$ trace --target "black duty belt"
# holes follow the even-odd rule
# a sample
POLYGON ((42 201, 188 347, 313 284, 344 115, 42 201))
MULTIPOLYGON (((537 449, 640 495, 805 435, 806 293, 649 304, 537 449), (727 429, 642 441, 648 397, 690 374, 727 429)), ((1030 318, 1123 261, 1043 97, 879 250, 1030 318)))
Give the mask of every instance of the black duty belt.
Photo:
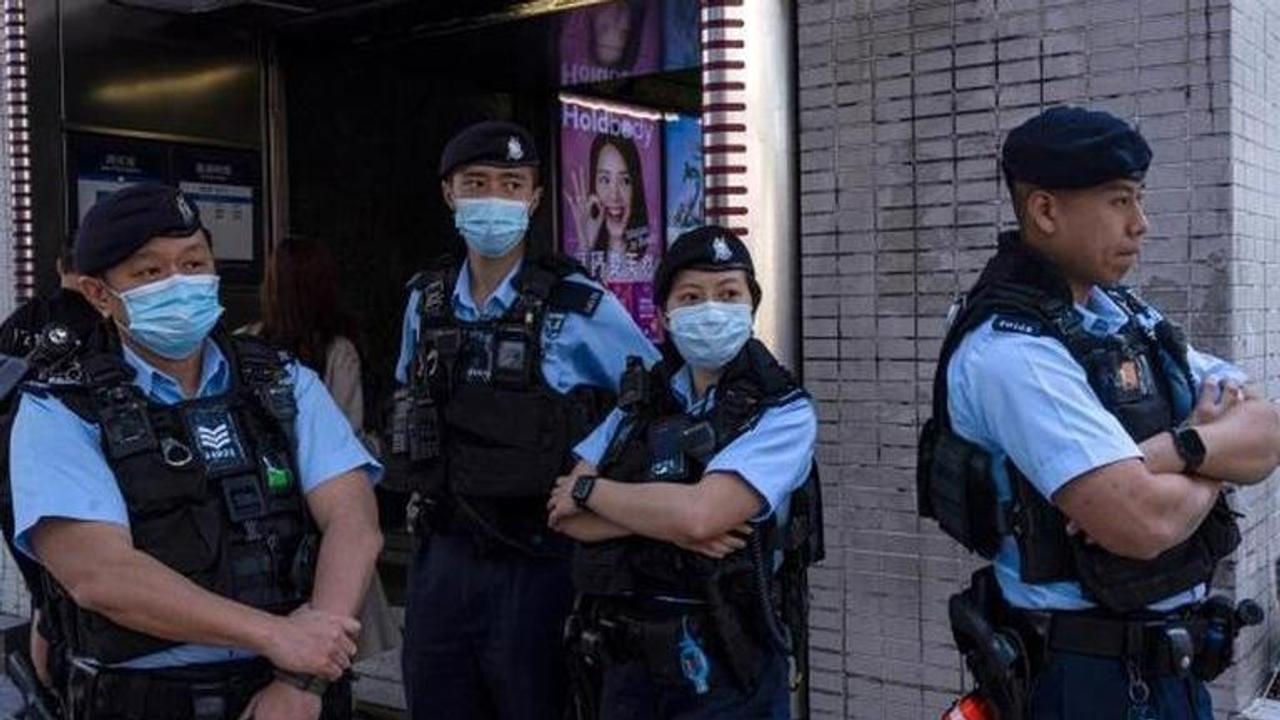
MULTIPOLYGON (((150 720, 154 718, 173 720, 236 720, 255 694, 274 679, 273 667, 264 657, 245 660, 150 670, 95 668, 73 661, 70 673, 71 699, 76 711, 75 717, 150 720)), ((350 717, 350 683, 348 677, 339 682, 331 684, 324 698, 325 711, 321 718, 350 717), (347 709, 346 715, 333 713, 344 701, 347 709)))
POLYGON ((128 718, 160 717, 177 719, 214 720, 237 716, 256 692, 273 680, 272 666, 265 659, 256 658, 248 660, 150 670, 95 668, 73 661, 70 672, 71 698, 79 718, 83 707, 85 717, 128 718))
POLYGON ((1190 671, 1192 662, 1204 643, 1206 622, 1189 608, 1164 615, 1151 615, 1128 618, 1111 617, 1087 612, 1053 612, 1018 610, 1013 611, 1043 638, 1049 651, 1118 659, 1133 660, 1146 676, 1180 675, 1190 671))

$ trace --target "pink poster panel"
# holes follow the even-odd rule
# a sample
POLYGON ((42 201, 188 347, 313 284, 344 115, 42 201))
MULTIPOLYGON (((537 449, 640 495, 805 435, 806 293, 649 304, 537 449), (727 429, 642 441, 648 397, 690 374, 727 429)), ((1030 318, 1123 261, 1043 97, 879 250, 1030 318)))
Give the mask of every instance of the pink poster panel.
POLYGON ((562 250, 585 264, 592 276, 613 290, 648 336, 658 340, 661 331, 652 291, 653 275, 665 244, 662 208, 661 162, 663 138, 660 114, 649 110, 583 98, 562 97, 560 168, 562 250))
POLYGON ((561 87, 603 82, 656 72, 661 69, 661 4, 652 0, 616 0, 564 14, 561 24, 559 40, 561 87))

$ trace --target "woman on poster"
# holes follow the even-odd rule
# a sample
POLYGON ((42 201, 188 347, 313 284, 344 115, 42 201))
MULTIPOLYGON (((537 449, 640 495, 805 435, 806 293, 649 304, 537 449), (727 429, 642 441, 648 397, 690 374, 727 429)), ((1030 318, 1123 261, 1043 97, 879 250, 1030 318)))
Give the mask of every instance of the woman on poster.
POLYGON ((634 141, 628 138, 602 134, 595 137, 590 148, 587 174, 580 167, 572 174, 566 195, 580 247, 587 247, 586 260, 593 275, 605 282, 630 281, 649 281, 655 265, 641 159, 634 141))

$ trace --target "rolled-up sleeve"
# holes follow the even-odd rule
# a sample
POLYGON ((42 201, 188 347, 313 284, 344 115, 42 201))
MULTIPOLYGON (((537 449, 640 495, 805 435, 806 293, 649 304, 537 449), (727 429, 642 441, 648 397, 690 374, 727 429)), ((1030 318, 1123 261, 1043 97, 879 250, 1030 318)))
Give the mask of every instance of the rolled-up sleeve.
POLYGON ((1142 457, 1141 451, 1114 415, 1106 410, 1090 386, 1083 368, 1073 359, 1063 344, 1048 337, 993 331, 989 324, 961 342, 949 368, 950 406, 955 430, 972 441, 996 446, 1005 453, 1045 498, 1050 498, 1072 480, 1092 470, 1122 460, 1142 457))
POLYGON ((30 533, 42 520, 55 518, 116 524, 129 527, 127 508, 114 476, 101 450, 100 433, 97 428, 85 422, 56 398, 25 394, 21 399, 12 427, 9 469, 12 487, 16 545, 24 552, 34 558, 30 533))
POLYGON ((1249 380, 1248 375, 1240 368, 1228 361, 1207 353, 1201 352, 1192 347, 1188 347, 1188 363, 1194 379, 1198 384, 1211 377, 1221 380, 1230 380, 1239 384, 1246 384, 1249 380))
POLYGON ((624 416, 621 410, 615 408, 605 419, 604 421, 574 448, 575 455, 579 458, 598 468, 602 458, 619 427, 624 416))
POLYGON ((298 413, 295 423, 297 442, 297 459, 302 490, 309 493, 335 477, 352 470, 363 469, 373 483, 379 482, 383 467, 371 456, 314 371, 295 363, 291 367, 298 413))
POLYGON ((791 494, 805 482, 812 466, 817 435, 817 418, 809 398, 799 398, 783 405, 766 410, 755 425, 735 439, 714 456, 707 465, 706 472, 728 472, 737 474, 762 498, 763 505, 755 520, 764 519, 784 504, 791 494))

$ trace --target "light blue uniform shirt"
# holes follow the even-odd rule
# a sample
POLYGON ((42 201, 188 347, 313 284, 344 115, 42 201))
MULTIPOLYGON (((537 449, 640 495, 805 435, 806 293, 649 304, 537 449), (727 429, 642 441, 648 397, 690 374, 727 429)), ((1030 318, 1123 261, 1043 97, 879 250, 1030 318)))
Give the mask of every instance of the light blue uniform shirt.
MULTIPOLYGON (((762 508, 755 520, 765 520, 777 509, 780 520, 786 518, 790 495, 804 484, 810 472, 817 435, 817 419, 812 403, 807 397, 799 397, 790 402, 766 409, 756 424, 715 454, 707 464, 704 473, 727 472, 738 474, 762 499, 762 508)), ((575 448, 575 455, 597 467, 626 414, 616 408, 597 428, 575 448)), ((703 417, 715 406, 715 387, 700 400, 694 398, 691 370, 686 366, 671 377, 670 388, 688 416, 695 418, 703 417)))
MULTIPOLYGON (((958 346, 948 366, 948 406, 954 432, 990 452, 1000 500, 1012 497, 1005 462, 1009 458, 1047 499, 1075 478, 1097 468, 1122 460, 1142 457, 1142 452, 1114 415, 1106 410, 1092 389, 1083 370, 1061 342, 1053 338, 994 328, 994 317, 971 332, 958 346)), ((1012 537, 1005 537, 995 559, 996 574, 1006 599, 1015 606, 1033 609, 1077 610, 1093 607, 1076 581, 1028 585, 1020 580, 1018 547, 1012 537)), ((1084 306, 1075 306, 1087 331, 1099 337, 1117 333, 1130 318, 1127 312, 1096 287, 1084 306)), ((1246 382, 1244 373, 1226 361, 1190 349, 1189 363, 1197 388, 1206 377, 1246 382)), ((1153 604, 1152 609, 1165 610, 1204 598, 1205 588, 1201 586, 1153 604)), ((1161 319, 1157 311, 1137 316, 1149 328, 1161 319)))
MULTIPOLYGON (((16 541, 21 550, 34 557, 31 547, 31 530, 44 518, 57 518, 110 523, 129 528, 127 507, 101 447, 101 428, 84 421, 55 397, 23 394, 12 430, 10 468, 12 478, 16 541)), ((301 490, 307 494, 348 470, 365 469, 373 483, 381 477, 381 467, 369 454, 315 372, 295 362, 289 366, 298 413, 294 424, 298 444, 296 456, 301 490)), ((126 667, 147 669, 234 660, 253 656, 250 651, 208 646, 182 645, 121 664, 126 667)), ((137 372, 134 382, 149 399, 169 406, 185 400, 179 383, 125 347, 122 355, 137 372)), ((209 397, 228 391, 231 381, 231 368, 217 343, 205 341, 198 397, 209 397)))
MULTIPOLYGON (((592 316, 548 309, 543 323, 542 340, 542 371, 549 388, 564 394, 580 385, 605 388, 617 393, 628 356, 640 356, 648 367, 657 362, 660 354, 612 293, 606 291, 592 316)), ((520 299, 514 281, 522 264, 517 264, 487 300, 483 308, 476 307, 470 287, 469 262, 463 261, 451 299, 455 319, 464 322, 499 319, 520 299)), ((421 320, 418 311, 421 290, 414 290, 409 297, 403 319, 401 348, 395 372, 397 382, 407 384, 408 370, 416 351, 421 320)), ((599 285, 580 274, 572 274, 566 279, 599 289, 599 285)))

